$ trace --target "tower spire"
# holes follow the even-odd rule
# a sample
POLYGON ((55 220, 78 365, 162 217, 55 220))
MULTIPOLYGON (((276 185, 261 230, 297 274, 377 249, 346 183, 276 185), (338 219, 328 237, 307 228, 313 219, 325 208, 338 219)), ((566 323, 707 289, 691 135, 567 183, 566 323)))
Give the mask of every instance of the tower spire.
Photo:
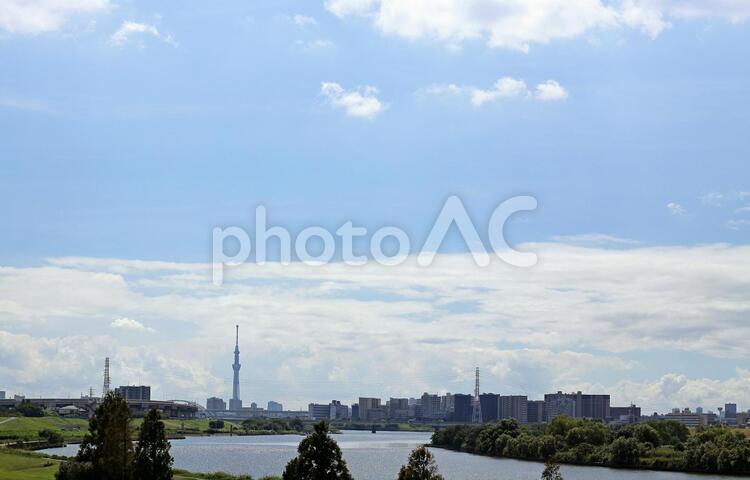
POLYGON ((239 344, 238 339, 239 325, 236 325, 236 342, 234 352, 234 362, 232 366, 233 370, 233 392, 232 397, 229 402, 229 409, 236 411, 242 409, 242 401, 240 398, 240 388, 239 373, 241 366, 239 359, 239 344))

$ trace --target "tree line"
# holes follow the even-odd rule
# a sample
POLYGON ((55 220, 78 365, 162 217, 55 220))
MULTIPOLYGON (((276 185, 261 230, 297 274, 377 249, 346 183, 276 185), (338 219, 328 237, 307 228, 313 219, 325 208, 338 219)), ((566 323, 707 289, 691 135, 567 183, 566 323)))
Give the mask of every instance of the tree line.
POLYGON ((466 452, 490 456, 573 464, 731 474, 750 474, 750 441, 740 432, 723 427, 700 428, 691 435, 687 427, 675 421, 652 421, 647 423, 613 427, 598 421, 558 416, 545 426, 521 426, 514 418, 476 426, 466 425, 453 426, 434 432, 432 445, 466 452))

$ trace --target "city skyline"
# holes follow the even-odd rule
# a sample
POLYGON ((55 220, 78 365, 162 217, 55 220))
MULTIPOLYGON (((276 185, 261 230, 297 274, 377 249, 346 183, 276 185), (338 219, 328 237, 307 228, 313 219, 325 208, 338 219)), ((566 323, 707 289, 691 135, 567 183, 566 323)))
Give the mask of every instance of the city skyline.
MULTIPOLYGON (((110 357, 113 385, 150 384, 157 398, 231 398, 235 385, 230 366, 232 338, 243 353, 237 386, 245 403, 274 400, 291 407, 371 395, 397 398, 427 392, 472 392, 476 365, 482 369, 482 390, 539 398, 554 391, 608 392, 619 406, 635 402, 646 411, 750 402, 750 357, 745 340, 750 332, 750 135, 750 46, 750 6, 745 0, 604 0, 531 2, 444 0, 440 16, 421 2, 366 0, 267 1, 185 5, 142 1, 26 2, 0 0, 0 191, 0 391, 68 397, 102 386, 102 359, 110 357), (337 255, 324 265, 305 265, 294 246, 285 265, 281 237, 267 241, 269 262, 227 268, 221 287, 211 282, 214 229, 236 227, 256 233, 258 206, 267 213, 266 224, 292 233, 333 232, 344 226, 368 229, 355 245, 356 253, 372 252, 373 234, 387 225, 403 230, 416 250, 425 243, 446 199, 460 199, 486 251, 497 238, 487 228, 495 208, 513 197, 534 197, 537 207, 512 215, 503 233, 511 247, 537 255, 537 265, 519 269, 493 258, 488 267, 477 267, 463 238, 453 227, 428 268, 409 255, 400 265, 345 265, 337 255)), ((263 243, 253 234, 250 260, 263 243)))

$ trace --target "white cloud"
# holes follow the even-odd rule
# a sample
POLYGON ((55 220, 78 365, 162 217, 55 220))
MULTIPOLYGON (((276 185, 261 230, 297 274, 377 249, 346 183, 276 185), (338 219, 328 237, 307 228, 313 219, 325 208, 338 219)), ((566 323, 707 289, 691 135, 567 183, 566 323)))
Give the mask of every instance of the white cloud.
POLYGON ((377 0, 326 0, 324 7, 337 16, 342 17, 350 15, 363 15, 368 13, 377 2, 377 0))
POLYGON ((292 17, 292 21, 297 25, 301 27, 310 26, 317 26, 317 20, 313 17, 301 14, 297 14, 292 17))
POLYGON ((329 104, 336 108, 343 108, 348 116, 368 119, 373 118, 383 112, 386 107, 377 97, 378 90, 374 87, 370 86, 361 87, 354 90, 345 90, 340 84, 333 82, 323 82, 321 86, 321 94, 328 100, 329 104))
POLYGON ((682 216, 686 214, 687 213, 683 206, 678 203, 672 202, 671 202, 666 205, 668 211, 670 215, 678 216, 682 216))
POLYGON ((134 331, 141 332, 147 332, 151 333, 155 331, 154 329, 146 326, 142 323, 136 320, 131 319, 122 317, 124 318, 119 318, 112 321, 111 327, 117 329, 134 331))
POLYGON ((729 203, 736 203, 744 200, 750 198, 750 192, 734 190, 733 191, 723 192, 709 192, 699 197, 699 200, 705 205, 715 207, 722 207, 729 203))
POLYGON ((669 373, 656 380, 639 382, 626 381, 618 382, 613 388, 612 392, 618 398, 629 399, 639 405, 650 406, 652 410, 643 410, 643 415, 650 415, 656 409, 660 408, 662 413, 668 408, 703 407, 707 410, 716 408, 728 402, 732 402, 750 397, 750 371, 737 367, 735 376, 724 380, 719 380, 707 378, 691 378, 685 374, 669 373))
POLYGON ((407 1, 390 0, 328 0, 325 7, 332 13, 341 18, 356 15, 371 18, 374 25, 383 33, 413 39, 427 38, 438 40, 450 46, 456 46, 465 40, 484 39, 489 46, 527 51, 531 44, 574 38, 598 29, 608 29, 626 27, 635 28, 655 38, 670 25, 669 18, 702 18, 715 17, 740 22, 750 17, 750 4, 744 0, 624 0, 618 2, 605 2, 598 0, 414 0, 407 1))
POLYGON ((129 42, 133 36, 149 35, 162 40, 166 43, 176 47, 178 45, 171 35, 162 35, 155 26, 148 24, 129 21, 123 21, 123 22, 117 31, 110 36, 110 41, 116 45, 123 45, 129 42))
POLYGON ((642 397, 629 397, 634 388, 626 389, 631 370, 655 372, 649 386, 665 374, 686 375, 704 358, 720 358, 728 370, 747 365, 750 305, 748 297, 750 246, 643 247, 620 242, 616 249, 552 243, 520 245, 539 254, 539 265, 529 269, 513 268, 498 262, 482 270, 466 255, 440 255, 428 270, 409 260, 398 267, 330 265, 312 268, 303 264, 248 265, 228 271, 224 287, 212 286, 209 265, 92 258, 52 259, 43 267, 0 267, 0 384, 38 394, 62 391, 76 393, 100 382, 101 362, 108 354, 117 365, 116 383, 141 380, 153 384, 157 396, 198 398, 231 392, 231 358, 235 324, 239 324, 243 363, 256 368, 242 370, 242 381, 254 385, 246 400, 264 401, 273 397, 296 405, 328 398, 354 399, 358 394, 413 395, 426 391, 471 391, 471 368, 478 364, 487 371, 483 379, 488 391, 528 391, 534 398, 551 389, 588 389, 592 377, 602 380, 595 390, 612 390, 615 404, 640 398, 641 404, 667 408, 683 401, 684 389, 643 390, 642 397), (665 371, 659 363, 631 365, 622 354, 642 351, 667 352, 672 359, 687 351, 683 369, 665 371), (112 312, 147 326, 159 320, 160 330, 170 335, 113 336, 112 312), (402 358, 409 358, 409 368, 403 368, 402 358), (261 391, 269 398, 256 398, 261 391))
POLYGON ((750 227, 750 220, 740 219, 741 220, 734 219, 726 222, 726 226, 728 229, 735 230, 740 230, 747 227, 750 227))
POLYGON ((336 45, 331 41, 326 39, 316 39, 307 41, 299 40, 295 42, 295 45, 303 50, 323 50, 331 48, 336 45))
POLYGON ((534 95, 537 99, 545 101, 554 100, 562 100, 568 98, 568 91, 560 85, 557 81, 549 80, 537 85, 534 95))
POLYGON ((105 10, 110 6, 109 0, 68 0, 64 1, 54 0, 0 0, 0 28, 10 33, 33 34, 56 31, 60 29, 71 17, 83 14, 89 14, 105 10))
POLYGON ((592 233, 590 234, 564 235, 552 237, 552 240, 556 242, 574 245, 585 246, 615 246, 619 245, 632 246, 641 244, 641 241, 618 237, 606 234, 596 233, 592 233))
POLYGON ((488 103, 509 98, 531 98, 543 101, 562 100, 568 97, 568 93, 558 82, 551 80, 538 84, 533 92, 528 87, 525 81, 506 76, 499 79, 488 89, 484 89, 473 86, 460 86, 455 84, 435 85, 418 91, 418 95, 446 95, 466 96, 474 107, 480 107, 488 103))

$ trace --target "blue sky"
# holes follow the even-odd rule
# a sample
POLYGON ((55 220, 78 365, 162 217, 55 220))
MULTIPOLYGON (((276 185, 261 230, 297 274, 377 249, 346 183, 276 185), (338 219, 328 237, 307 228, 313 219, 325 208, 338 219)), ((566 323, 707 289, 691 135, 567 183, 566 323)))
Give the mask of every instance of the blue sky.
MULTIPOLYGON (((333 313, 338 302, 361 302, 387 318, 400 308, 415 308, 436 331, 468 314, 483 317, 501 354, 488 365, 490 386, 516 389, 502 367, 531 354, 542 363, 554 354, 601 356, 611 362, 637 362, 626 370, 582 371, 574 378, 530 372, 533 393, 559 387, 615 388, 619 381, 648 382, 635 390, 657 389, 668 375, 686 376, 684 389, 644 395, 641 401, 650 406, 723 401, 712 381, 733 382, 748 365, 745 353, 721 354, 724 336, 713 331, 717 321, 741 330, 750 310, 740 292, 749 280, 734 269, 745 261, 750 229, 750 136, 746 135, 750 119, 750 9, 743 1, 645 0, 619 3, 585 0, 561 4, 569 15, 544 13, 542 25, 517 26, 540 6, 508 0, 441 1, 449 21, 441 21, 419 2, 357 1, 187 3, 74 0, 60 5, 42 0, 8 14, 23 1, 0 0, 0 201, 3 227, 0 255, 8 286, 20 277, 35 277, 25 288, 7 286, 0 322, 6 349, 16 336, 52 349, 74 336, 123 348, 117 368, 141 379, 167 360, 137 366, 124 360, 142 345, 157 350, 176 331, 170 342, 197 342, 202 334, 191 314, 164 305, 213 295, 224 300, 205 309, 227 317, 209 320, 222 328, 237 321, 221 309, 233 301, 283 310, 292 329, 296 312, 311 311, 334 332, 347 331, 333 313), (194 294, 180 287, 198 274, 184 265, 210 263, 212 227, 252 224, 256 205, 268 207, 270 222, 297 231, 310 224, 335 229, 347 219, 372 229, 385 225, 401 226, 419 245, 448 195, 460 195, 472 215, 482 224, 498 203, 518 193, 537 197, 540 208, 510 225, 509 240, 534 245, 541 258, 556 259, 581 275, 538 279, 556 289, 598 288, 590 270, 575 268, 577 256, 596 258, 625 249, 623 260, 642 267, 635 275, 613 262, 611 269, 637 281, 656 272, 650 256, 659 251, 669 260, 663 278, 696 278, 656 307, 625 313, 616 306, 583 319, 593 329, 609 314, 625 320, 660 312, 665 331, 693 325, 692 335, 636 346, 641 329, 629 333, 633 347, 619 351, 602 338, 548 342, 521 333, 488 298, 441 291, 415 305, 392 298, 400 292, 373 286, 357 271, 348 279, 313 273, 259 275, 266 283, 241 278, 223 294, 198 284, 194 294), (103 274, 128 291, 128 295, 74 312, 67 300, 37 289, 79 288, 68 276, 103 274), (716 303, 717 311, 683 311, 685 299, 703 295, 716 303), (123 298, 142 294, 160 304, 147 311, 134 311, 123 298), (286 308, 281 278, 309 302, 286 308), (552 80, 565 93, 543 100, 536 87, 552 80), (512 92, 493 87, 501 77, 524 82, 524 89, 512 92), (127 332, 112 322, 123 317, 142 325, 127 332), (369 100, 358 115, 347 101, 369 100), (323 82, 338 84, 342 93, 327 94, 323 82), (720 259, 703 249, 722 243, 720 259), (686 274, 678 266, 693 259, 697 267, 686 274), (342 291, 330 298, 331 281, 342 291), (312 295, 303 278, 320 290, 312 295), (155 273, 157 262, 173 262, 155 273), (151 262, 125 268, 131 260, 151 262), (713 281, 727 290, 707 289, 713 281), (477 105, 477 94, 492 97, 477 105)), ((164 381, 160 387, 177 395, 222 395, 228 358, 221 349, 205 357, 206 370, 190 369, 186 383, 164 381)), ((457 389, 472 367, 455 361, 425 372, 420 389, 457 389)), ((340 372, 329 352, 302 347, 301 364, 316 363, 311 378, 349 378, 367 373, 352 362, 353 372, 340 372)), ((296 392, 289 387, 269 384, 262 393, 291 401, 326 400, 332 385, 296 392)), ((67 385, 20 381, 19 370, 0 370, 0 382, 10 390, 65 391, 67 385)), ((568 303, 537 297, 514 320, 543 312, 576 316, 568 303)), ((92 348, 72 359, 95 385, 103 348, 92 348)), ((470 336, 450 351, 463 361, 480 362, 470 336)), ((294 351, 266 365, 295 379, 294 351)), ((412 379, 394 376, 382 390, 400 395, 412 379)), ((348 401, 360 390, 350 379, 333 393, 348 401)), ((645 285, 622 303, 652 301, 645 285)), ((410 284, 428 290, 438 288, 416 273, 410 284)), ((460 255, 464 245, 453 236, 444 250, 460 255)), ((95 281, 79 295, 107 296, 95 281)), ((386 363, 393 352, 385 345, 374 353, 386 363)), ((395 322, 392 334, 416 327, 395 322)), ((417 364, 431 352, 414 351, 417 364)))

